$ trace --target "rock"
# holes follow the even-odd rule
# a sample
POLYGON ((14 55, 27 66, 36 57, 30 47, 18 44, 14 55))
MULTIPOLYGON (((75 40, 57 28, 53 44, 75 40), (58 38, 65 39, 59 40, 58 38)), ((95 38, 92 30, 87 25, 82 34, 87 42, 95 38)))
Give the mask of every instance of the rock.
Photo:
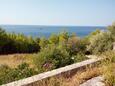
POLYGON ((104 78, 100 76, 97 77, 93 78, 87 81, 80 85, 81 86, 105 86, 104 82, 103 84, 104 78))
POLYGON ((115 41, 113 44, 113 50, 115 50, 115 41))
POLYGON ((86 55, 86 57, 90 59, 94 59, 99 58, 99 56, 93 55, 86 55))

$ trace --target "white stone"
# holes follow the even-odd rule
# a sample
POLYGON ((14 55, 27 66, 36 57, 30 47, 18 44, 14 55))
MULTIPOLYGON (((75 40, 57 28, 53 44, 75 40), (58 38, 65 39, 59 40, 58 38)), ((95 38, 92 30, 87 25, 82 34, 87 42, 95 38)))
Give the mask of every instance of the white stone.
POLYGON ((115 41, 113 44, 113 50, 115 50, 115 41))
POLYGON ((97 77, 93 78, 87 81, 80 85, 81 86, 105 86, 104 82, 103 84, 104 78, 100 76, 97 77))

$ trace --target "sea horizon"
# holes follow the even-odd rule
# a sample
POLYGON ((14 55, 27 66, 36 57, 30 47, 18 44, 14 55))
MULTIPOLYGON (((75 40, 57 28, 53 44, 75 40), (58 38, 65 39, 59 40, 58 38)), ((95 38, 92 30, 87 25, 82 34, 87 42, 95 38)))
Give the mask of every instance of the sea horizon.
POLYGON ((44 37, 48 38, 52 33, 57 34, 63 31, 66 31, 70 33, 74 33, 78 36, 81 37, 85 37, 86 36, 97 29, 102 30, 106 30, 106 26, 55 26, 41 25, 0 25, 0 27, 7 31, 8 32, 13 33, 11 32, 18 33, 22 33, 27 36, 38 37, 44 37))

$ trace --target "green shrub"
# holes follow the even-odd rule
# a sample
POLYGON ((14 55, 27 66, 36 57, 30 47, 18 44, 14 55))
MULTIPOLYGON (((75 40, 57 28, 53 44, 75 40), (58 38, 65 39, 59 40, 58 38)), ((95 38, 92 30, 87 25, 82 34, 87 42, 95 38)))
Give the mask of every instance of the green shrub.
POLYGON ((90 45, 88 46, 88 50, 94 54, 101 53, 105 51, 112 50, 113 44, 113 40, 111 34, 108 32, 102 32, 98 34, 93 36, 93 37, 90 38, 90 45))
POLYGON ((113 25, 107 27, 107 28, 111 34, 115 42, 115 23, 111 24, 113 25))
MULTIPOLYGON (((83 39, 78 37, 74 34, 72 34, 68 35, 70 34, 66 35, 66 37, 65 41, 62 41, 59 45, 59 47, 66 49, 69 53, 70 56, 75 55, 80 52, 81 52, 85 53, 87 48, 87 41, 83 39)), ((66 32, 66 34, 67 34, 67 33, 66 32)))
POLYGON ((38 52, 40 49, 38 38, 35 39, 31 37, 27 37, 22 34, 8 33, 7 33, 2 29, 0 27, 0 54, 16 53, 27 53, 38 52))
POLYGON ((74 62, 74 63, 79 62, 80 62, 87 59, 85 55, 86 54, 80 53, 76 53, 78 54, 72 57, 72 58, 74 62))
POLYGON ((6 65, 1 65, 0 68, 0 85, 5 83, 10 82, 9 77, 7 75, 8 73, 11 69, 6 65))
POLYGON ((104 52, 101 54, 101 57, 106 58, 104 61, 106 65, 107 61, 109 63, 114 63, 115 61, 115 51, 111 50, 104 52))
POLYGON ((70 37, 65 45, 67 45, 65 47, 72 57, 72 55, 75 55, 80 52, 85 53, 87 48, 87 46, 86 42, 82 39, 76 37, 72 37, 71 39, 70 37))
POLYGON ((100 34, 102 32, 98 29, 94 30, 96 31, 90 33, 89 35, 84 38, 88 41, 91 40, 89 39, 96 35, 100 34))
POLYGON ((65 31, 63 33, 62 31, 59 35, 59 42, 60 44, 64 44, 68 41, 69 35, 69 33, 65 31))
POLYGON ((52 44, 58 44, 59 43, 59 39, 58 35, 54 34, 52 34, 49 38, 49 43, 52 44))
POLYGON ((72 59, 70 57, 68 52, 64 49, 59 48, 54 46, 50 47, 48 47, 42 50, 41 51, 41 52, 34 56, 34 61, 36 66, 37 65, 38 70, 45 71, 57 68, 62 67, 68 65, 72 63, 72 59))
POLYGON ((30 68, 28 64, 27 63, 23 63, 17 66, 19 67, 16 68, 11 68, 6 65, 4 65, 0 66, 0 85, 3 84, 4 84, 17 80, 29 77, 38 73, 34 68, 30 68))
POLYGON ((42 49, 47 47, 48 43, 49 43, 47 39, 43 37, 42 39, 41 37, 39 44, 41 48, 42 49))
POLYGON ((87 41, 83 39, 79 39, 77 43, 76 44, 76 48, 78 49, 76 49, 78 53, 81 52, 85 54, 86 50, 87 52, 87 48, 88 42, 87 41))

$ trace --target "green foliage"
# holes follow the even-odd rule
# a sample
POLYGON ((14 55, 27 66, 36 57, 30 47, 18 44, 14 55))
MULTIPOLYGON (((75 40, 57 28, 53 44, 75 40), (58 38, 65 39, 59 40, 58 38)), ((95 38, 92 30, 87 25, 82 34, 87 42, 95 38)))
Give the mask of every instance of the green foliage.
POLYGON ((104 62, 106 62, 105 65, 108 61, 108 63, 115 63, 115 52, 112 50, 108 50, 110 51, 103 52, 101 55, 101 57, 106 58, 104 62))
POLYGON ((115 42, 115 23, 112 24, 112 25, 108 27, 108 29, 112 36, 115 42))
POLYGON ((105 51, 111 50, 113 46, 113 39, 110 33, 108 32, 102 32, 98 34, 93 36, 93 37, 90 38, 90 45, 88 46, 88 50, 94 54, 101 53, 105 51))
POLYGON ((72 58, 74 62, 74 63, 79 62, 80 62, 86 59, 85 54, 81 53, 77 53, 77 55, 72 56, 72 58))
POLYGON ((39 42, 37 38, 36 40, 31 37, 27 37, 22 34, 18 34, 12 33, 10 34, 5 32, 4 30, 0 29, 0 54, 15 53, 25 53, 38 52, 40 49, 39 42))
POLYGON ((24 78, 29 77, 38 73, 37 72, 35 69, 28 67, 30 66, 26 63, 23 63, 16 68, 10 68, 6 65, 4 65, 0 66, 0 85, 3 84, 8 83, 12 81, 18 80, 24 78))
POLYGON ((47 47, 47 48, 42 50, 41 52, 36 55, 35 55, 34 59, 35 65, 37 65, 39 71, 41 68, 41 71, 45 71, 57 68, 65 66, 71 64, 72 60, 69 55, 69 54, 65 49, 61 49, 54 46, 55 47, 47 47))
POLYGON ((79 39, 77 43, 76 44, 77 49, 76 50, 78 53, 81 52, 85 54, 87 50, 88 41, 87 43, 87 41, 83 39, 79 39))
POLYGON ((0 29, 0 38, 6 36, 6 32, 1 28, 0 29))
POLYGON ((47 47, 48 43, 49 43, 47 39, 43 37, 42 39, 41 37, 39 44, 42 49, 47 47))
POLYGON ((89 35, 84 38, 88 41, 91 40, 89 39, 96 35, 100 34, 102 32, 98 29, 94 30, 96 31, 90 33, 89 35))
POLYGON ((2 29, 0 27, 0 50, 1 52, 1 48, 5 45, 7 40, 7 36, 6 32, 2 29))
POLYGON ((46 71, 61 67, 71 64, 75 62, 78 62, 83 60, 86 59, 85 55, 84 55, 86 51, 86 47, 87 43, 86 41, 75 36, 77 35, 73 34, 70 34, 67 32, 63 32, 58 35, 51 35, 48 40, 44 38, 41 39, 39 44, 41 47, 41 51, 36 55, 34 55, 34 62, 37 67, 40 73, 41 72, 46 71), (75 59, 72 59, 72 57, 75 57, 75 59))
POLYGON ((57 35, 53 34, 49 37, 49 42, 52 44, 58 44, 59 42, 59 37, 57 35))
POLYGON ((60 33, 59 36, 59 43, 62 44, 66 43, 69 37, 69 33, 64 31, 65 32, 60 33))
POLYGON ((87 42, 83 39, 79 38, 74 35, 75 36, 71 36, 67 39, 69 40, 64 44, 61 46, 64 48, 69 52, 70 56, 76 55, 77 53, 81 53, 79 52, 85 53, 87 48, 86 45, 87 47, 87 42))

